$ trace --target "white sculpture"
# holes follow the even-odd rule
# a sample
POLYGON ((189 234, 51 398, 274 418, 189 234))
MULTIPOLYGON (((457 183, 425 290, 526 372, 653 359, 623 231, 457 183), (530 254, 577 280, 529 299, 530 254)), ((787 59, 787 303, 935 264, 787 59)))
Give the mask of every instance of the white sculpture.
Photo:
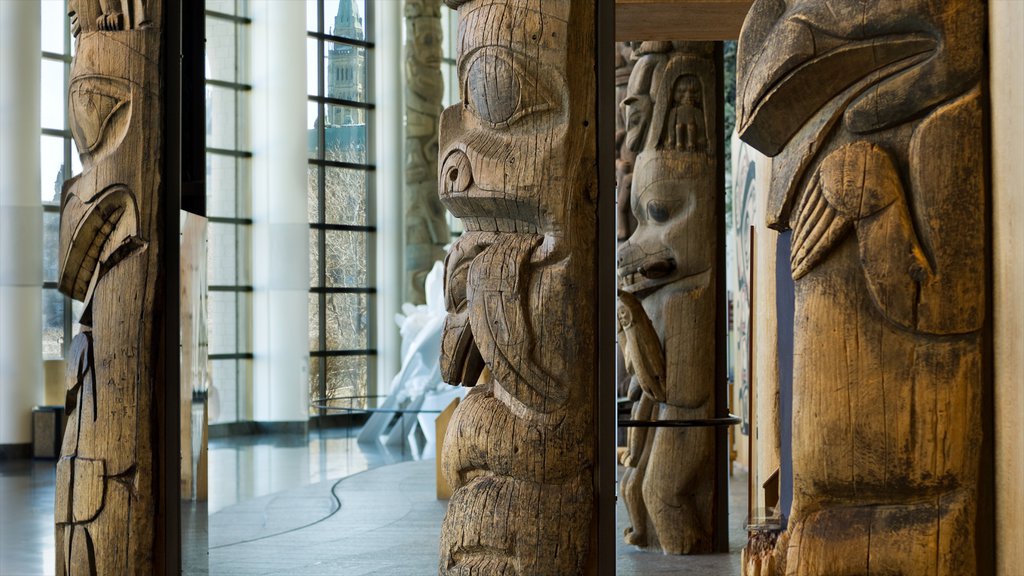
POLYGON ((468 389, 446 385, 442 380, 439 366, 441 335, 446 315, 443 296, 444 263, 436 261, 425 282, 426 305, 403 304, 402 312, 394 317, 402 338, 402 367, 392 381, 390 394, 378 408, 385 411, 372 413, 357 439, 361 443, 377 443, 391 447, 408 448, 415 459, 432 458, 435 453, 435 421, 439 413, 454 399, 464 397, 468 389))

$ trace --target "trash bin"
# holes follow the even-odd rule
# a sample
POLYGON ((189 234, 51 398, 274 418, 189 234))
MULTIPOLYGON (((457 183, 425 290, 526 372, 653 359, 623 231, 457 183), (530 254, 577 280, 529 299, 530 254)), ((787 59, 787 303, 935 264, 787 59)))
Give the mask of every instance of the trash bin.
POLYGON ((33 458, 54 459, 59 457, 66 423, 66 418, 63 406, 38 406, 33 409, 33 458))

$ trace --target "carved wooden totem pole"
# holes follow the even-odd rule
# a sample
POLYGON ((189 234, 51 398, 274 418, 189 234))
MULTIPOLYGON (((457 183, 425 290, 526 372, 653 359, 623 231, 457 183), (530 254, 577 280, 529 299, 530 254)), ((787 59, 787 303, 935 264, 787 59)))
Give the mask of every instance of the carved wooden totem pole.
MULTIPOLYGON (((634 420, 678 420, 707 419, 715 417, 714 386, 715 382, 716 282, 718 170, 722 169, 717 155, 716 80, 713 43, 683 42, 643 42, 635 52, 638 57, 623 104, 628 118, 627 146, 637 151, 630 206, 638 224, 630 239, 619 246, 618 263, 620 279, 619 337, 639 400, 634 407, 634 420)), ((624 462, 627 466, 621 490, 632 522, 625 535, 627 543, 675 554, 710 552, 712 544, 714 487, 714 431, 710 428, 632 429, 624 462)))
POLYGON ((620 106, 616 113, 615 136, 616 163, 615 167, 617 195, 616 205, 617 211, 616 229, 618 242, 626 241, 636 227, 636 221, 630 209, 630 193, 632 182, 632 176, 637 150, 633 150, 626 146, 627 122, 625 108, 621 104, 628 95, 628 84, 635 62, 633 55, 633 47, 631 43, 619 42, 616 46, 616 103, 620 106))
POLYGON ((474 387, 457 409, 448 428, 443 455, 443 470, 454 491, 442 528, 439 573, 535 576, 583 574, 592 569, 593 461, 594 456, 595 324, 596 157, 594 3, 577 0, 446 0, 460 15, 458 63, 461 102, 442 113, 440 191, 442 200, 467 228, 447 257, 445 293, 448 315, 442 342, 441 372, 447 382, 474 387))
POLYGON ((73 339, 68 360, 66 408, 69 418, 57 472, 55 513, 57 573, 90 575, 159 573, 155 551, 156 482, 155 433, 156 392, 160 389, 156 367, 159 335, 154 306, 163 277, 159 264, 159 198, 161 191, 161 2, 138 0, 72 0, 68 8, 78 48, 72 66, 68 97, 69 123, 84 169, 65 186, 61 209, 59 288, 61 292, 85 304, 80 333, 73 339))
POLYGON ((444 87, 440 66, 442 58, 442 31, 440 19, 441 0, 406 0, 404 5, 407 29, 406 66, 406 111, 407 125, 406 150, 405 230, 406 300, 416 304, 425 304, 424 282, 435 261, 443 259, 445 255, 444 247, 450 239, 444 208, 439 200, 437 190, 438 146, 438 131, 444 87))
POLYGON ((988 248, 986 222, 986 143, 983 136, 983 92, 986 3, 979 0, 877 0, 871 1, 759 0, 742 32, 739 62, 739 128, 744 139, 774 159, 768 225, 792 232, 792 274, 796 288, 793 401, 793 507, 787 530, 775 551, 787 574, 832 576, 878 574, 976 575, 976 529, 982 437, 981 405, 986 371, 985 339, 988 248))

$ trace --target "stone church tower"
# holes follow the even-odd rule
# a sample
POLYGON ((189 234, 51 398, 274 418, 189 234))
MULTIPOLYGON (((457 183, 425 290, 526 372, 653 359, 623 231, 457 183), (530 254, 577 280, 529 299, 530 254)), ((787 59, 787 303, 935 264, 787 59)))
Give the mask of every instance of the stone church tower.
MULTIPOLYGON (((338 43, 328 43, 327 97, 351 101, 362 102, 366 100, 366 49, 362 47, 338 43)), ((356 0, 341 0, 331 34, 342 38, 361 40, 365 38, 363 17, 356 0)), ((326 113, 329 126, 340 126, 365 123, 364 111, 360 109, 334 105, 328 105, 326 113)))

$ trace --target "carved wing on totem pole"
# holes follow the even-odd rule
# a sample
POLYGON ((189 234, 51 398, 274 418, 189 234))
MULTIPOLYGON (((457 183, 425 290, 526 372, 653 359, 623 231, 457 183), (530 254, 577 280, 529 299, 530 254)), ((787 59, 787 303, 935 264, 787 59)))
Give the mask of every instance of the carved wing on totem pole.
POLYGON ((742 33, 739 58, 738 126, 743 139, 774 158, 768 225, 792 232, 792 273, 796 288, 794 359, 793 508, 788 530, 775 551, 787 575, 910 574, 968 575, 977 573, 975 529, 982 436, 981 403, 985 382, 984 336, 987 260, 985 157, 981 95, 984 67, 985 3, 979 0, 759 1, 755 4, 742 33))
POLYGON ((154 394, 158 390, 154 303, 161 280, 158 260, 161 145, 160 4, 139 0, 72 0, 68 7, 77 44, 68 93, 69 124, 84 170, 66 183, 61 206, 59 290, 84 304, 80 333, 72 341, 68 365, 66 409, 69 419, 57 471, 55 515, 57 568, 59 574, 138 574, 155 572, 155 521, 154 394))

